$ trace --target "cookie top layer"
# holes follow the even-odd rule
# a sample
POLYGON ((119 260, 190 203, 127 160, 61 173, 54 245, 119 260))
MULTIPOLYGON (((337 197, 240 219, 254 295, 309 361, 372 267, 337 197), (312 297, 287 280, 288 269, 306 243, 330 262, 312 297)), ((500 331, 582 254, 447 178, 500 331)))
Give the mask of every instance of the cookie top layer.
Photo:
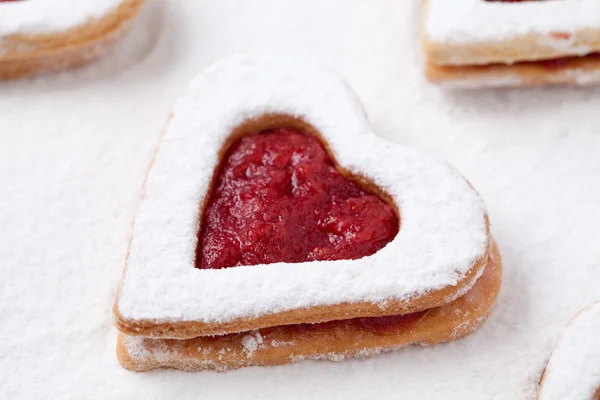
MULTIPOLYGON (((454 43, 475 42, 491 42, 504 41, 533 34, 550 37, 556 32, 573 34, 578 31, 586 29, 595 30, 600 30, 600 3, 596 0, 529 1, 514 3, 492 2, 480 0, 428 0, 428 14, 425 25, 425 29, 430 40, 437 42, 450 42, 454 43)), ((557 46, 568 47, 568 41, 557 38, 556 42, 557 46)), ((585 53, 584 49, 580 49, 579 53, 585 53)))
MULTIPOLYGON (((116 306, 118 317, 129 320, 221 322, 317 306, 366 301, 383 304, 392 299, 413 299, 439 289, 455 286, 466 279, 478 263, 485 265, 489 244, 486 210, 480 197, 464 178, 447 164, 415 150, 394 144, 377 137, 371 130, 360 103, 352 91, 338 75, 317 65, 294 58, 233 56, 212 66, 194 80, 176 104, 155 161, 147 179, 135 221, 127 264, 116 306), (318 131, 339 165, 354 175, 366 177, 389 195, 400 210, 400 231, 389 244, 373 255, 357 260, 320 261, 290 264, 281 263, 214 270, 201 270, 194 267, 201 208, 220 158, 219 153, 234 130, 247 121, 272 114, 281 114, 300 119, 318 131)), ((473 285, 474 280, 464 287, 465 292, 473 285)))
POLYGON ((92 19, 99 19, 117 8, 125 0, 86 0, 82 1, 60 0, 23 0, 25 1, 6 2, 0 3, 0 37, 18 34, 28 35, 47 34, 63 32, 77 26, 85 24, 92 19))
POLYGON ((594 395, 600 388, 600 302, 596 302, 580 312, 568 325, 562 335, 555 350, 552 355, 546 368, 539 394, 538 400, 580 400, 587 399, 592 400, 594 395))

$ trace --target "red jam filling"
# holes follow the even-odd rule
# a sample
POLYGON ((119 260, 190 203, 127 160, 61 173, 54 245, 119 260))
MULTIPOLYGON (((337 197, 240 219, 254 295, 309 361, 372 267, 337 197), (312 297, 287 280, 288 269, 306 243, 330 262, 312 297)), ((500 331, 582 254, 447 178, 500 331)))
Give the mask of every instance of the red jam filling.
POLYGON ((584 56, 572 56, 546 60, 536 61, 531 62, 537 64, 541 65, 547 69, 557 69, 569 67, 572 62, 577 60, 584 59, 600 59, 600 53, 591 53, 584 56))
MULTIPOLYGON (((562 69, 570 68, 579 66, 578 61, 583 60, 600 60, 600 53, 592 53, 582 56, 570 56, 544 60, 526 61, 520 61, 515 63, 515 65, 528 65, 541 67, 548 70, 555 71, 562 69)), ((496 63, 484 66, 484 68, 491 65, 505 65, 503 64, 496 63)))
POLYGON ((423 311, 404 315, 396 315, 380 317, 367 317, 344 320, 338 320, 314 324, 302 324, 290 325, 288 329, 293 329, 299 332, 316 331, 326 331, 340 328, 346 326, 356 328, 374 333, 389 334, 396 333, 408 327, 419 320, 428 311, 423 311))
MULTIPOLYGON (((269 340, 271 337, 284 336, 288 338, 307 333, 313 333, 326 332, 348 328, 358 330, 369 332, 380 335, 393 335, 409 329, 414 326, 427 314, 428 310, 404 315, 398 315, 382 317, 374 317, 356 318, 345 320, 337 320, 320 323, 310 324, 300 324, 276 326, 267 328, 260 329, 259 332, 265 340, 269 340)), ((226 335, 214 336, 213 340, 226 341, 237 339, 240 335, 245 335, 248 333, 235 333, 226 335)))
POLYGON ((210 197, 206 205, 198 242, 196 266, 202 269, 215 269, 280 262, 294 263, 319 260, 356 259, 373 254, 382 248, 394 238, 399 229, 399 219, 392 207, 376 195, 367 191, 345 177, 337 168, 317 137, 288 129, 275 129, 244 137, 233 144, 224 157, 217 171, 210 197))

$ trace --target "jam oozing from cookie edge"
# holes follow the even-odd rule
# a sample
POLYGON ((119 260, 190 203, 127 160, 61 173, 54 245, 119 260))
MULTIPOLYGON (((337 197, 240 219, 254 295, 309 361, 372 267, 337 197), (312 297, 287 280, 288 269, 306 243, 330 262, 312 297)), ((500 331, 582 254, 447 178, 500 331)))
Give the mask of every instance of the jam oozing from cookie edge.
MULTIPOLYGON (((581 56, 569 56, 551 59, 544 60, 524 61, 519 61, 514 63, 513 65, 537 65, 549 70, 559 70, 563 68, 569 68, 575 62, 583 59, 600 60, 600 53, 596 52, 581 56)), ((488 65, 494 65, 493 63, 488 65)))
MULTIPOLYGON (((378 317, 366 317, 343 320, 336 320, 312 324, 306 323, 302 324, 284 325, 259 329, 258 332, 264 339, 268 340, 274 337, 283 336, 287 338, 292 338, 296 335, 311 333, 327 332, 345 329, 350 329, 363 331, 373 333, 380 335, 393 335, 409 329, 417 325, 425 316, 431 310, 426 310, 409 314, 378 317)), ((239 340, 240 336, 245 336, 249 332, 243 332, 224 335, 220 335, 211 337, 204 337, 204 340, 228 341, 239 340)))
POLYGON ((563 57, 552 59, 526 62, 519 62, 516 64, 535 64, 540 65, 547 69, 551 70, 564 68, 569 67, 572 62, 583 59, 600 59, 600 53, 592 53, 582 56, 573 56, 563 57))
POLYGON ((394 209, 378 196, 365 190, 341 173, 317 137, 289 129, 274 129, 246 136, 235 142, 226 153, 217 171, 210 197, 205 207, 196 256, 196 267, 202 269, 215 269, 281 262, 295 263, 309 261, 356 259, 373 254, 382 248, 394 238, 399 229, 399 220, 394 209))
POLYGON ((301 333, 303 332, 331 330, 346 326, 353 326, 362 330, 376 333, 391 334, 406 328, 420 320, 427 312, 427 310, 403 315, 397 315, 378 317, 364 317, 345 320, 338 320, 312 324, 302 324, 290 325, 289 327, 301 333))
MULTIPOLYGON (((579 61, 582 60, 596 60, 600 61, 600 52, 596 52, 581 56, 570 56, 544 60, 522 61, 518 61, 509 65, 527 65, 540 67, 550 71, 559 71, 562 69, 566 69, 580 66, 579 61)), ((486 68, 496 66, 500 66, 507 65, 504 63, 490 63, 490 64, 471 66, 466 66, 472 68, 486 68)), ((462 68, 461 66, 456 68, 462 68)))

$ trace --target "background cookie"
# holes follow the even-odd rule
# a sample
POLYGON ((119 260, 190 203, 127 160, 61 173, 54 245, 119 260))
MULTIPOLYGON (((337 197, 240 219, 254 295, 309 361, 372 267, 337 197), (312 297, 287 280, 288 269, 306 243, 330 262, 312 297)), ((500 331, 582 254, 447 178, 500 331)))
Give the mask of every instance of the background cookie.
POLYGON ((74 3, 68 0, 50 1, 30 1, 17 0, 0 3, 0 79, 9 79, 79 66, 105 55, 129 26, 130 22, 139 12, 145 0, 90 0, 74 3))
POLYGON ((528 86, 548 84, 569 84, 586 85, 600 82, 600 59, 596 53, 600 50, 600 5, 593 0, 584 0, 575 2, 563 1, 501 1, 461 0, 449 3, 443 0, 425 0, 424 4, 421 43, 427 59, 425 71, 427 78, 432 82, 454 87, 466 88, 512 86, 528 86))

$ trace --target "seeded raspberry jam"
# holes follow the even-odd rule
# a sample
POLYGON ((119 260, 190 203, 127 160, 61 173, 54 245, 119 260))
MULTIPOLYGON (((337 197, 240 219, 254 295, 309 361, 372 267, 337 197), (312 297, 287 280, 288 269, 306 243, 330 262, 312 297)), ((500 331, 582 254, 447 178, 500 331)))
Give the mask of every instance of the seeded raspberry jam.
POLYGON ((317 137, 288 129, 275 129, 247 136, 235 142, 225 155, 217 172, 212 192, 206 206, 199 236, 196 266, 202 269, 215 269, 280 262, 293 263, 322 260, 356 259, 373 254, 382 248, 394 238, 399 229, 399 219, 394 209, 377 195, 366 190, 341 173, 317 137))

